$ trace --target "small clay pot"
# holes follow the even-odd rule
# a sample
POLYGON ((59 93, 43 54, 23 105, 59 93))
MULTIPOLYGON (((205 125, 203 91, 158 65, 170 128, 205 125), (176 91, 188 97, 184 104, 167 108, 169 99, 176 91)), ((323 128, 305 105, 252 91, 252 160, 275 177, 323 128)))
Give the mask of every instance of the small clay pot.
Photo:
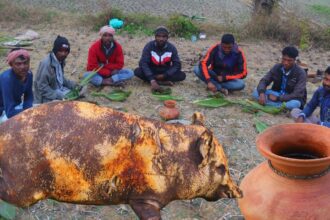
POLYGON ((329 218, 330 202, 330 176, 329 172, 330 164, 330 129, 322 126, 310 124, 294 123, 296 124, 283 124, 271 127, 259 135, 256 142, 259 152, 269 160, 262 163, 247 174, 241 183, 240 187, 243 191, 243 198, 238 200, 239 206, 245 218, 255 220, 271 219, 276 220, 325 219, 329 218))
POLYGON ((165 101, 164 102, 164 106, 159 109, 159 115, 160 115, 162 119, 167 120, 177 119, 179 117, 180 113, 178 108, 176 108, 176 101, 174 100, 167 100, 165 101))

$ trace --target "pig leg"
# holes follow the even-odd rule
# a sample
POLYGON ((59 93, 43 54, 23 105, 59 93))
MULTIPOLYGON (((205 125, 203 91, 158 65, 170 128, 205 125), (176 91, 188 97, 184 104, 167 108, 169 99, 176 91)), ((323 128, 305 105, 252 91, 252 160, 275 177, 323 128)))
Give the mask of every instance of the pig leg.
POLYGON ((129 203, 132 208, 137 215, 141 220, 161 220, 160 211, 160 207, 158 202, 154 200, 138 199, 134 200, 130 200, 129 203))

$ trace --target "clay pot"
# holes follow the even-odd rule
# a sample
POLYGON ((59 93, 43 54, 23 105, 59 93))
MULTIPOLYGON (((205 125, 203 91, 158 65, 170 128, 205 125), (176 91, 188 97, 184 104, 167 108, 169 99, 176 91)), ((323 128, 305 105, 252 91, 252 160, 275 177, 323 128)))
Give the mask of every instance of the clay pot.
POLYGON ((330 211, 330 176, 329 172, 330 164, 330 129, 325 127, 311 124, 284 124, 275 126, 268 129, 257 137, 256 145, 259 151, 268 161, 262 163, 247 174, 241 183, 240 187, 243 191, 243 198, 238 200, 241 211, 246 219, 260 220, 268 219, 278 220, 313 219, 328 219, 330 211))
POLYGON ((178 109, 176 107, 176 101, 174 100, 167 100, 165 101, 164 102, 164 106, 159 109, 159 115, 160 115, 162 119, 167 120, 175 119, 179 117, 180 113, 178 109))

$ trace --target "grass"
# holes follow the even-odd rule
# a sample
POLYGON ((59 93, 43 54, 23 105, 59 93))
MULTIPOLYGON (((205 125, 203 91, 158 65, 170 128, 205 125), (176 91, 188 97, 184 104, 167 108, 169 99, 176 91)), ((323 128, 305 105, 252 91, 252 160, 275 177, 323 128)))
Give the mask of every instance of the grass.
POLYGON ((0 2, 0 22, 4 21, 5 22, 18 22, 21 24, 33 24, 48 23, 52 22, 55 18, 59 19, 59 12, 57 11, 46 9, 44 8, 32 7, 28 5, 17 5, 8 0, 2 0, 2 2, 0 2))
POLYGON ((325 5, 315 4, 309 6, 310 10, 320 15, 322 15, 326 16, 330 18, 330 7, 325 5))

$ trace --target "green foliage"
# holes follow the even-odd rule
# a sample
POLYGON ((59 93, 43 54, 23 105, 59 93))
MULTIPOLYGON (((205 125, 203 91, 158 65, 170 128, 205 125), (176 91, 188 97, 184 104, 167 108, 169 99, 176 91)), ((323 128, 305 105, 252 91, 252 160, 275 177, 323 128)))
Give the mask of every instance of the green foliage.
POLYGON ((124 101, 130 96, 131 92, 129 91, 124 91, 120 89, 116 89, 108 93, 96 92, 92 92, 91 95, 93 96, 97 96, 106 98, 112 101, 117 101, 122 102, 124 101))
POLYGON ((255 118, 254 121, 255 119, 255 124, 254 124, 256 129, 258 133, 261 133, 269 127, 269 126, 268 124, 264 122, 259 120, 260 119, 255 118))
POLYGON ((194 104, 205 107, 210 108, 216 108, 226 106, 232 104, 231 102, 226 99, 222 97, 211 97, 213 98, 201 99, 197 100, 193 102, 194 104))
POLYGON ((302 50, 307 49, 310 45, 310 27, 308 23, 303 21, 300 23, 301 35, 299 45, 299 46, 302 50))
POLYGON ((202 99, 194 101, 193 102, 194 104, 205 107, 211 108, 215 108, 222 107, 235 104, 241 106, 243 111, 250 113, 256 113, 259 111, 275 115, 281 113, 285 108, 285 104, 283 104, 280 108, 269 106, 265 106, 261 105, 257 102, 246 99, 229 100, 222 96, 223 95, 216 94, 206 99, 202 99))
POLYGON ((149 36, 153 35, 153 30, 144 26, 139 24, 132 23, 124 26, 123 29, 120 30, 119 33, 124 33, 124 32, 128 34, 129 35, 134 35, 141 34, 149 36))
POLYGON ((311 5, 308 7, 314 12, 321 15, 324 15, 330 18, 330 7, 325 5, 315 4, 311 5))
POLYGON ((192 34, 193 35, 196 34, 199 32, 199 28, 192 22, 190 18, 180 15, 172 15, 169 20, 167 24, 167 25, 169 29, 172 34, 179 37, 190 38, 192 34))
POLYGON ((3 201, 0 201, 0 216, 6 219, 14 219, 16 216, 16 209, 18 209, 14 206, 10 204, 3 201))
POLYGON ((184 98, 179 96, 168 95, 164 94, 166 95, 159 95, 153 94, 153 97, 157 98, 159 101, 171 100, 182 101, 184 100, 184 98))
POLYGON ((88 76, 84 78, 80 81, 78 86, 70 91, 70 92, 66 94, 65 99, 68 100, 75 100, 79 98, 79 94, 81 87, 85 86, 89 83, 93 76, 94 77, 97 73, 97 71, 93 71, 95 72, 90 73, 88 76))

